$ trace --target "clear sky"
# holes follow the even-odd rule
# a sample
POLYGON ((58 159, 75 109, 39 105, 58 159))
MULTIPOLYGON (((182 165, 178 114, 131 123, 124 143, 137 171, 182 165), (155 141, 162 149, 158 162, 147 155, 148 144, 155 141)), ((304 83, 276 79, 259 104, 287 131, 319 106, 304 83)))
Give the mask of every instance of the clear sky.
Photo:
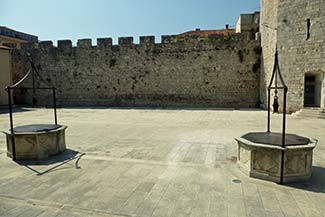
POLYGON ((139 35, 155 35, 159 43, 161 35, 176 34, 197 28, 204 29, 222 29, 227 24, 234 26, 238 17, 242 13, 250 13, 259 10, 259 0, 148 0, 0 0, 0 26, 6 26, 17 30, 39 36, 39 40, 53 40, 56 45, 56 40, 61 39, 71 39, 75 45, 77 39, 88 38, 92 38, 95 45, 97 37, 113 37, 113 43, 117 43, 118 36, 134 36, 137 43, 139 35))

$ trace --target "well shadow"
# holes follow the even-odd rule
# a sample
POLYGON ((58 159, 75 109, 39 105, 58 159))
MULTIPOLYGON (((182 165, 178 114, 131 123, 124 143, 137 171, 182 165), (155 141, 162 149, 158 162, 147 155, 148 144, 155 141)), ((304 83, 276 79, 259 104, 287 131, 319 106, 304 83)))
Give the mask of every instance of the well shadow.
POLYGON ((297 183, 287 184, 287 186, 313 192, 320 193, 325 193, 325 168, 316 166, 313 166, 313 173, 311 178, 308 182, 302 183, 297 183))
POLYGON ((65 169, 73 167, 80 170, 80 166, 78 164, 82 156, 86 155, 85 154, 74 150, 68 149, 63 152, 57 155, 50 156, 49 158, 41 160, 17 160, 16 163, 27 168, 35 173, 39 176, 47 173, 57 171, 55 170, 65 169), (46 169, 42 170, 36 167, 45 165, 46 169), (74 163, 74 167, 71 163, 73 160, 77 160, 74 163), (64 167, 63 166, 69 166, 67 167, 62 168, 64 167))

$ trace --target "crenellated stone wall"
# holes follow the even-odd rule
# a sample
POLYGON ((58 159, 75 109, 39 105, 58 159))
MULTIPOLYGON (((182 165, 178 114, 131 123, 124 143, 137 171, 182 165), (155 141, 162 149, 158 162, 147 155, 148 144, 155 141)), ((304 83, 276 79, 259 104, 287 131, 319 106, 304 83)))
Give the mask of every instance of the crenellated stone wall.
MULTIPOLYGON (((20 50, 13 50, 13 67, 14 79, 17 80, 25 74, 29 66, 28 61, 28 52, 32 56, 39 73, 35 75, 36 86, 53 86, 57 87, 58 104, 63 106, 70 105, 140 106, 192 106, 215 107, 257 107, 259 103, 260 58, 261 56, 260 41, 251 38, 249 34, 239 33, 226 38, 222 35, 211 35, 207 38, 189 37, 181 40, 175 36, 162 36, 162 43, 155 43, 155 36, 146 36, 140 37, 140 44, 133 44, 133 37, 123 37, 118 39, 118 45, 112 45, 112 38, 103 38, 97 39, 97 46, 93 46, 90 39, 79 40, 74 48, 70 40, 59 40, 56 48, 51 41, 45 41, 38 44, 24 44, 20 50)), ((32 92, 18 91, 15 95, 16 103, 31 103, 32 92)), ((38 104, 51 104, 51 93, 36 91, 38 104)), ((30 77, 24 85, 28 87, 32 85, 30 77)))

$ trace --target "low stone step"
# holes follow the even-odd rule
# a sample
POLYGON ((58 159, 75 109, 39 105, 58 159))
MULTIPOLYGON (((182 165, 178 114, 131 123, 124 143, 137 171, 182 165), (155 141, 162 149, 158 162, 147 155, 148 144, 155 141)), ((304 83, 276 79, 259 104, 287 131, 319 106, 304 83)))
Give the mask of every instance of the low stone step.
POLYGON ((295 117, 304 118, 316 118, 325 119, 325 116, 313 116, 309 115, 311 116, 305 115, 298 115, 295 117))
POLYGON ((318 113, 316 114, 320 113, 321 114, 325 114, 325 113, 319 110, 302 110, 301 113, 318 113))
POLYGON ((302 118, 314 118, 325 119, 325 111, 323 109, 317 108, 305 108, 303 109, 297 113, 296 114, 297 117, 302 118))

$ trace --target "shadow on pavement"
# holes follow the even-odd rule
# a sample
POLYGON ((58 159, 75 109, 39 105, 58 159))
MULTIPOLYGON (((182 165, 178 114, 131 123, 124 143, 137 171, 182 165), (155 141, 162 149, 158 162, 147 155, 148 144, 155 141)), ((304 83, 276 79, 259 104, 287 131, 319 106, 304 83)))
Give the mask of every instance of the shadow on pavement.
POLYGON ((320 193, 325 193, 325 168, 316 166, 313 166, 313 173, 311 178, 309 182, 302 183, 298 183, 288 184, 286 185, 295 188, 313 192, 320 193))
POLYGON ((62 153, 57 155, 51 156, 49 158, 42 160, 19 160, 15 162, 22 166, 23 166, 36 173, 36 175, 40 176, 45 174, 51 172, 61 169, 65 165, 69 165, 68 169, 74 166, 69 163, 71 163, 71 161, 76 160, 75 163, 74 167, 77 169, 81 169, 80 168, 78 164, 82 156, 86 155, 85 154, 80 152, 69 149, 67 149, 62 153), (41 171, 41 170, 45 165, 45 170, 41 171))

